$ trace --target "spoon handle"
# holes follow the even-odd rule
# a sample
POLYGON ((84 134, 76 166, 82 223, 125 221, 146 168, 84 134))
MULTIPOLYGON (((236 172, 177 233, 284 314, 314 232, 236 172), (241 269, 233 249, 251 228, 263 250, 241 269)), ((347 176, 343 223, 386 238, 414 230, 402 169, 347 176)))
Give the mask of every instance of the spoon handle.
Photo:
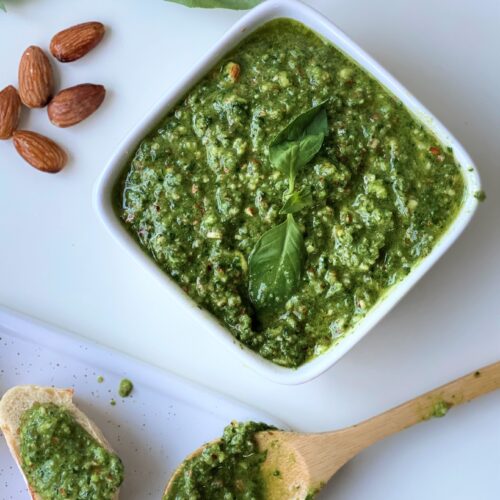
POLYGON ((430 418, 444 416, 448 410, 454 406, 468 402, 475 398, 500 388, 500 361, 475 371, 413 399, 381 414, 367 420, 345 430, 350 434, 350 439, 354 440, 353 455, 365 448, 386 437, 430 418))
POLYGON ((364 449, 384 438, 433 417, 444 416, 448 409, 500 388, 500 361, 469 374, 422 395, 383 413, 353 426, 331 432, 313 434, 290 432, 263 431, 256 434, 259 449, 268 451, 267 457, 262 467, 266 472, 266 486, 277 495, 268 496, 272 499, 295 498, 304 498, 303 492, 319 490, 343 465, 364 449), (290 488, 294 488, 295 495, 283 494, 283 487, 290 493, 290 488), (285 472, 285 476, 273 474, 282 468, 285 472))

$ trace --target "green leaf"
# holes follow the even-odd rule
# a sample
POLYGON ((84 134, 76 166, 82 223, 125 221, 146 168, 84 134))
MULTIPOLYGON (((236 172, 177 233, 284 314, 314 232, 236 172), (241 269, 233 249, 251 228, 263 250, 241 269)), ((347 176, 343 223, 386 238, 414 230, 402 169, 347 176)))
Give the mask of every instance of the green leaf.
POLYGON ((295 191, 291 193, 285 193, 284 198, 284 204, 280 212, 282 214, 292 214, 297 212, 307 207, 312 205, 313 201, 311 192, 308 187, 303 187, 299 192, 295 191))
POLYGON ((328 132, 327 114, 324 108, 328 100, 326 100, 302 113, 293 119, 274 139, 271 144, 272 145, 281 143, 287 141, 297 141, 308 135, 313 135, 322 134, 326 136, 328 132))
POLYGON ((325 101, 316 106, 299 115, 294 119, 274 138, 269 147, 269 157, 272 165, 294 179, 299 169, 304 166, 318 153, 322 146, 324 139, 328 131, 328 124, 326 111, 324 107, 327 101, 325 101), (293 163, 290 159, 294 159, 293 163))
POLYGON ((299 150, 296 169, 301 168, 311 161, 314 157, 320 150, 322 146, 324 139, 324 134, 317 134, 315 135, 310 135, 306 136, 299 141, 299 150))
POLYGON ((222 8, 238 10, 244 10, 249 9, 259 4, 263 0, 166 0, 176 3, 184 5, 188 7, 195 8, 222 8))
POLYGON ((3 10, 5 12, 7 11, 5 5, 3 1, 0 1, 0 10, 3 10))
POLYGON ((285 222, 269 230, 262 235, 249 256, 249 292, 250 298, 258 311, 265 311, 282 305, 287 301, 299 285, 302 274, 302 270, 306 252, 303 237, 299 227, 290 213, 285 222))
POLYGON ((297 162, 299 151, 299 143, 282 143, 284 144, 279 144, 269 149, 269 157, 273 166, 282 172, 288 177, 292 176, 295 178, 297 171, 297 162))

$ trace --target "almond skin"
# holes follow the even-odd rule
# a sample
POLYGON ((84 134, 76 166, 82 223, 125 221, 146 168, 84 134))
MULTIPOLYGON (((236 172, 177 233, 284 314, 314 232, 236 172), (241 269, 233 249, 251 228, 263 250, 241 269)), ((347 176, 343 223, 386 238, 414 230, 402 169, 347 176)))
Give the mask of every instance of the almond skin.
POLYGON ((17 90, 12 86, 8 86, 0 92, 0 139, 9 139, 17 128, 20 116, 21 108, 21 101, 17 90))
POLYGON ((19 154, 32 166, 41 171, 49 173, 56 173, 63 169, 67 161, 67 155, 54 141, 44 136, 34 132, 22 130, 14 131, 13 138, 14 146, 19 154))
POLYGON ((65 89, 59 92, 52 100, 49 104, 47 110, 50 121, 55 125, 59 127, 68 127, 77 124, 89 116, 96 111, 104 100, 106 92, 104 86, 87 83, 65 89))
POLYGON ((49 101, 53 93, 53 85, 54 85, 52 68, 49 60, 41 48, 36 46, 30 46, 25 51, 22 56, 19 66, 18 76, 19 84, 19 94, 22 102, 29 108, 37 108, 44 107, 49 101))
POLYGON ((53 56, 61 62, 72 62, 82 57, 99 44, 104 35, 105 29, 103 24, 98 22, 88 22, 73 26, 58 33, 52 39, 50 45, 50 51, 53 56))

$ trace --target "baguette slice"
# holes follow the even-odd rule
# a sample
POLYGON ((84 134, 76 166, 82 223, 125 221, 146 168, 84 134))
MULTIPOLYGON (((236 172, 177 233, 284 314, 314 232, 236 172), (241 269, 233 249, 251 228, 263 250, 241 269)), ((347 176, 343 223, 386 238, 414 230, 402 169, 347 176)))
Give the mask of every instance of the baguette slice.
MULTIPOLYGON (((114 453, 114 451, 97 426, 80 410, 73 403, 73 389, 63 389, 30 385, 14 386, 5 393, 0 401, 0 427, 5 437, 8 447, 18 466, 23 476, 33 500, 42 500, 41 496, 32 489, 22 468, 21 462, 18 432, 21 417, 25 411, 31 408, 34 403, 52 403, 66 409, 75 420, 79 424, 104 448, 108 451, 114 453)), ((120 491, 117 490, 112 500, 118 499, 120 491)))

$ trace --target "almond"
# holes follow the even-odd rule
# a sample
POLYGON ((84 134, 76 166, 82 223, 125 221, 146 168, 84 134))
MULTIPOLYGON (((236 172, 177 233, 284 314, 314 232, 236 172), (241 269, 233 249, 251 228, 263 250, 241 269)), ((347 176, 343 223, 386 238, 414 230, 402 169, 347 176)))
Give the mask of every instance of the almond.
POLYGON ((47 110, 50 121, 55 125, 59 127, 68 127, 77 124, 89 116, 97 110, 103 101, 106 93, 104 86, 87 83, 65 89, 59 92, 52 100, 49 104, 47 110))
POLYGON ((17 127, 19 120, 21 109, 21 102, 17 90, 12 86, 8 86, 0 92, 0 139, 9 139, 17 127))
POLYGON ((73 26, 58 33, 52 39, 50 45, 50 51, 55 58, 62 62, 72 62, 82 57, 99 44, 104 35, 105 29, 103 24, 98 22, 88 22, 73 26))
POLYGON ((39 170, 49 173, 57 173, 64 167, 67 161, 67 155, 54 141, 44 136, 34 132, 22 130, 14 131, 13 138, 14 146, 19 154, 31 165, 39 170))
POLYGON ((44 107, 51 98, 53 89, 53 77, 52 68, 49 60, 41 48, 34 46, 30 46, 25 51, 22 56, 19 67, 18 77, 19 81, 19 94, 22 101, 28 108, 35 108, 44 107))

